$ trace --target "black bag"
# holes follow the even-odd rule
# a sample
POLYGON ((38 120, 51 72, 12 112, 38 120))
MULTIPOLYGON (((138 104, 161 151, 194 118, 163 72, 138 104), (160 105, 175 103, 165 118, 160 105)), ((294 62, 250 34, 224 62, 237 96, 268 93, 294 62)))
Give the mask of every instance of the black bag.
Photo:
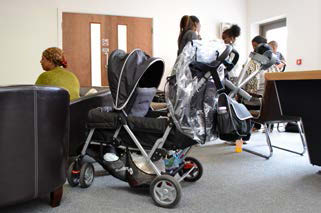
POLYGON ((297 123, 293 122, 290 122, 286 124, 285 128, 285 132, 290 132, 299 133, 299 129, 297 123))
POLYGON ((228 96, 224 92, 218 96, 217 117, 218 132, 220 140, 230 141, 234 141, 240 139, 247 140, 250 138, 251 130, 251 119, 252 117, 250 113, 244 105, 237 102, 228 96))

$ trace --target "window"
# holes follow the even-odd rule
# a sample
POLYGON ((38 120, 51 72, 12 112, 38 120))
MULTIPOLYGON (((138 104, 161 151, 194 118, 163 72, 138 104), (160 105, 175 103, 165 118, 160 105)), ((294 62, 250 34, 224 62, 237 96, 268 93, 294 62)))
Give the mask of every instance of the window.
POLYGON ((127 52, 127 25, 118 25, 118 49, 125 50, 123 51, 127 52))
POLYGON ((92 86, 101 86, 101 54, 100 50, 101 48, 100 42, 101 38, 101 28, 100 24, 95 23, 91 23, 90 26, 91 32, 90 30, 91 36, 91 73, 92 83, 91 81, 92 86))
POLYGON ((282 53, 286 59, 287 47, 287 33, 286 18, 263 24, 260 25, 260 35, 264 36, 268 41, 268 42, 273 40, 277 42, 278 44, 278 51, 282 53))

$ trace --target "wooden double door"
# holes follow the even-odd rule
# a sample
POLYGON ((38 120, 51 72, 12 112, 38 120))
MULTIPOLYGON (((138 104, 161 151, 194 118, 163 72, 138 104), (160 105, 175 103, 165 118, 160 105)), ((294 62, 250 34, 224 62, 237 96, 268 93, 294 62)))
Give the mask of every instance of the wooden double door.
POLYGON ((98 85, 92 85, 93 72, 92 67, 93 61, 92 42, 92 25, 100 26, 100 45, 99 49, 100 53, 96 54, 100 59, 100 77, 102 86, 108 86, 107 67, 107 62, 109 54, 114 50, 118 48, 120 35, 119 26, 125 27, 122 37, 124 40, 126 49, 125 51, 129 52, 136 48, 140 48, 141 49, 151 56, 153 52, 152 45, 152 28, 153 20, 149 18, 126 17, 120 16, 98 15, 90 14, 68 13, 63 13, 62 18, 63 49, 68 63, 68 69, 74 73, 78 77, 81 86, 100 86, 98 85))

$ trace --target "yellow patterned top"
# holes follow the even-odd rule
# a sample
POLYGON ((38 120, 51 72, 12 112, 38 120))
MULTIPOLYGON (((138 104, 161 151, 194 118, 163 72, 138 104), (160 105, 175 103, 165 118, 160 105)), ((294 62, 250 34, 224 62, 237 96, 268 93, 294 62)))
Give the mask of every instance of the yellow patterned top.
POLYGON ((70 100, 73 100, 79 98, 79 93, 80 87, 78 79, 73 73, 61 67, 55 67, 55 68, 49 71, 47 71, 41 74, 38 78, 35 84, 38 85, 44 85, 60 87, 65 89, 69 92, 70 96, 70 100))
MULTIPOLYGON (((278 68, 274 65, 273 64, 270 68, 264 71, 263 70, 249 81, 245 84, 244 89, 246 91, 249 93, 251 93, 261 95, 263 96, 264 90, 264 74, 268 72, 268 73, 273 72, 279 72, 278 68)), ((244 79, 251 74, 256 71, 260 69, 260 64, 256 62, 253 60, 251 60, 249 66, 249 67, 246 72, 244 79)))

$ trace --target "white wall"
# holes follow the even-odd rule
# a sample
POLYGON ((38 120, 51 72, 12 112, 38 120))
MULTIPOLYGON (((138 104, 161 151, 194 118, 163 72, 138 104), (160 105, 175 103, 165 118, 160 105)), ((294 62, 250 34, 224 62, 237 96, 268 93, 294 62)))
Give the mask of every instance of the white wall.
POLYGON ((2 0, 0 10, 0 54, 1 72, 0 85, 15 84, 34 83, 37 77, 41 72, 41 67, 39 62, 41 58, 41 51, 48 47, 57 45, 57 11, 50 6, 50 1, 38 1, 34 3, 26 1, 11 0, 5 1, 2 0))
POLYGON ((51 46, 59 46, 59 34, 58 11, 76 11, 112 15, 144 17, 149 17, 153 18, 154 24, 153 46, 154 56, 160 57, 164 59, 166 64, 166 71, 169 72, 176 58, 177 48, 177 40, 179 29, 179 24, 180 18, 184 15, 195 15, 199 17, 202 25, 201 34, 204 39, 215 39, 218 35, 220 22, 230 22, 239 24, 242 29, 242 34, 238 41, 237 48, 241 54, 241 62, 245 59, 247 51, 246 31, 247 11, 247 0, 201 0, 197 1, 193 0, 164 0, 160 1, 142 0, 129 1, 127 0, 66 0, 62 1, 56 0, 31 0, 27 1, 15 0, 1 0, 0 37, 1 46, 0 57, 2 67, 0 85, 11 84, 34 83, 37 77, 42 71, 39 63, 41 54, 44 49, 51 46))
POLYGON ((287 51, 287 59, 288 65, 287 70, 293 71, 306 70, 321 70, 321 12, 320 14, 321 6, 321 0, 272 0, 266 1, 248 0, 248 29, 250 29, 248 47, 251 51, 250 43, 251 39, 258 33, 257 28, 259 23, 280 17, 286 17, 287 19, 288 36, 287 51), (300 58, 302 59, 302 65, 296 65, 296 59, 300 58))

